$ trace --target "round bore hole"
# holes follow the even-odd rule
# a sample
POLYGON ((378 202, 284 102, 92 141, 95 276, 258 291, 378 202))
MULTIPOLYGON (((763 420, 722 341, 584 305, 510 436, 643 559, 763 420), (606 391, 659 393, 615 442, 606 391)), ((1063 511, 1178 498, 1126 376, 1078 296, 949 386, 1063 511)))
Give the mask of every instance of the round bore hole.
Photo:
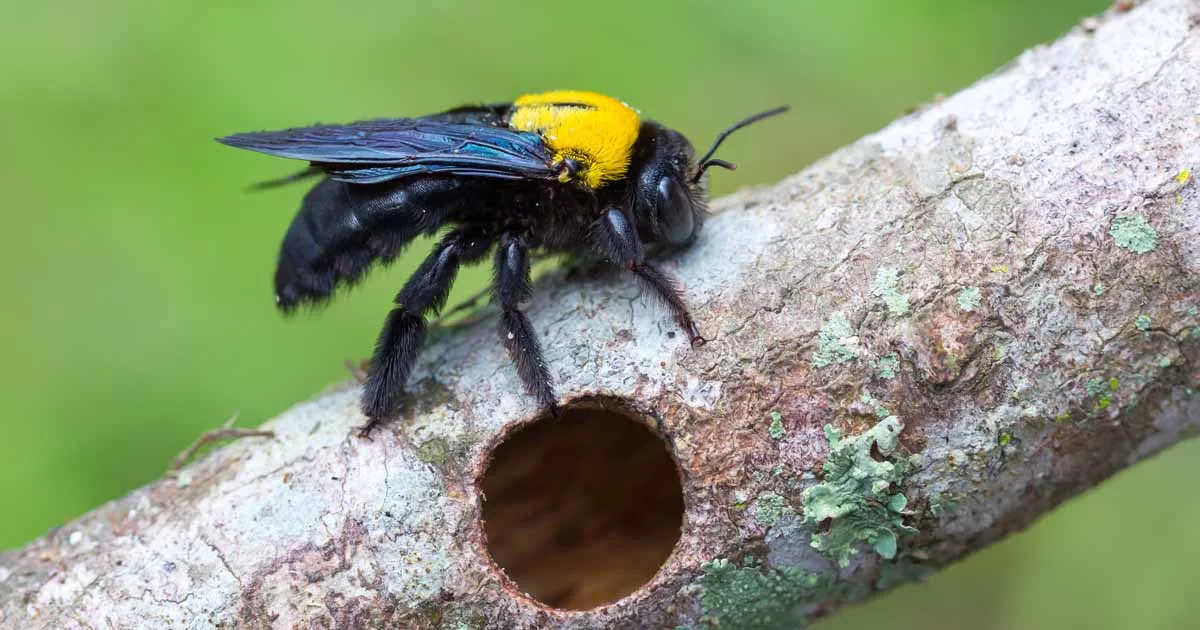
POLYGON ((684 510, 680 474, 662 439, 634 415, 609 405, 587 404, 564 408, 558 419, 543 418, 515 431, 496 447, 480 485, 485 498, 482 509, 489 553, 518 588, 544 604, 561 609, 582 610, 618 600, 649 582, 671 553, 680 536, 684 510))

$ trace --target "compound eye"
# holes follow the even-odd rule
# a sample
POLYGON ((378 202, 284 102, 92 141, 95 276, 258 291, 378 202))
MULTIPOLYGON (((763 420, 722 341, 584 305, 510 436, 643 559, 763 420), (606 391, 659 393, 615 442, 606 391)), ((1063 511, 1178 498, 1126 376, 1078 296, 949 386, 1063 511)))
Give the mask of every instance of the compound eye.
POLYGON ((658 209, 656 227, 660 237, 672 245, 684 245, 690 240, 694 232, 695 218, 692 203, 686 191, 675 177, 662 177, 657 185, 658 199, 658 209))

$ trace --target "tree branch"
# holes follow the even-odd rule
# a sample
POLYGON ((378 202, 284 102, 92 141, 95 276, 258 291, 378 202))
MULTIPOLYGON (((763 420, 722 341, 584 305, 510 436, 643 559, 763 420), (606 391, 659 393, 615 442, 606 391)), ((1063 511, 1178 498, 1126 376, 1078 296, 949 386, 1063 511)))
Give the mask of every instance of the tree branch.
POLYGON ((694 350, 627 276, 613 273, 550 274, 530 310, 562 393, 586 408, 622 406, 649 419, 679 465, 686 508, 680 541, 655 577, 623 600, 584 612, 566 612, 539 604, 516 588, 486 555, 478 482, 493 448, 535 413, 495 336, 495 312, 434 342, 414 374, 416 397, 406 419, 368 441, 358 439, 357 384, 341 386, 268 422, 273 439, 241 439, 158 481, 0 557, 0 626, 11 628, 393 627, 428 628, 769 627, 815 616, 945 565, 1022 527, 1075 493, 1200 429, 1200 195, 1188 169, 1200 165, 1200 1, 1154 0, 1023 54, 1015 63, 964 92, 899 121, 772 187, 722 198, 697 245, 665 264, 679 275, 709 344, 694 350))

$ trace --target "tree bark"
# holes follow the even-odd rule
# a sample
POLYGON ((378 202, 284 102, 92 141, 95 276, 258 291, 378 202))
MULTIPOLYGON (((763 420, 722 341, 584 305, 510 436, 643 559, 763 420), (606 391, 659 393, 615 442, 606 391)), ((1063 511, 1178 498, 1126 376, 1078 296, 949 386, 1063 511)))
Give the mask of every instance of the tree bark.
POLYGON ((857 142, 774 186, 719 199, 696 246, 663 262, 677 275, 709 343, 694 349, 628 276, 604 271, 556 272, 539 282, 530 311, 567 408, 617 410, 643 418, 661 438, 680 471, 684 509, 681 537, 654 578, 617 602, 582 611, 560 611, 522 593, 487 556, 479 484, 493 450, 537 414, 502 350, 492 309, 430 345, 413 376, 414 400, 404 418, 367 441, 356 437, 358 385, 347 383, 268 422, 274 437, 239 439, 181 470, 0 557, 0 628, 398 627, 403 628, 787 628, 943 566, 1022 528, 1070 496, 1200 429, 1200 195, 1190 174, 1200 163, 1200 0, 1154 0, 1085 24, 1051 46, 1033 49, 993 76, 857 142))

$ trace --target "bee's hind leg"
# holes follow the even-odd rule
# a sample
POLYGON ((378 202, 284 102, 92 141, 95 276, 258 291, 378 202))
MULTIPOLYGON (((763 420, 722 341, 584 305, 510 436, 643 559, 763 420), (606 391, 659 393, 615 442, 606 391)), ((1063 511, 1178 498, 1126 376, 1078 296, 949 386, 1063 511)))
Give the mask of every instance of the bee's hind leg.
POLYGON ((407 282, 395 299, 396 306, 388 316, 379 337, 371 362, 362 396, 361 407, 369 422, 358 431, 362 437, 369 437, 370 431, 398 413, 402 390, 422 344, 426 332, 425 312, 438 312, 444 305, 460 264, 477 261, 485 255, 492 241, 477 231, 463 228, 447 234, 433 250, 407 282))

